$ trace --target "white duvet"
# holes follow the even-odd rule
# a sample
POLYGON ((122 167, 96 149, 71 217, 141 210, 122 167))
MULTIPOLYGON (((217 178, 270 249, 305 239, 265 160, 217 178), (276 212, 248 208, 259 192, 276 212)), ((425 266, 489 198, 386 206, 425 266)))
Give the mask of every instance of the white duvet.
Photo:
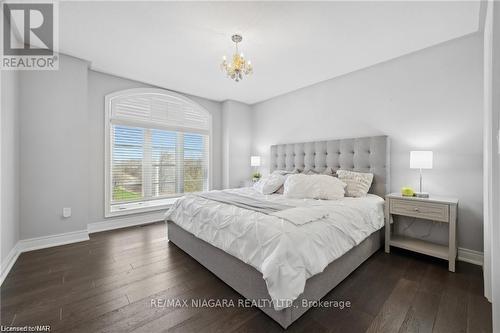
POLYGON ((280 310, 290 305, 303 291, 308 278, 323 271, 327 265, 361 242, 384 225, 383 199, 372 194, 362 198, 346 198, 335 200, 290 199, 278 194, 264 195, 250 188, 230 190, 239 194, 250 195, 293 206, 319 208, 327 213, 327 217, 301 225, 297 225, 285 219, 202 198, 194 195, 187 195, 179 199, 167 213, 166 217, 190 233, 252 266, 262 273, 276 310, 280 310))

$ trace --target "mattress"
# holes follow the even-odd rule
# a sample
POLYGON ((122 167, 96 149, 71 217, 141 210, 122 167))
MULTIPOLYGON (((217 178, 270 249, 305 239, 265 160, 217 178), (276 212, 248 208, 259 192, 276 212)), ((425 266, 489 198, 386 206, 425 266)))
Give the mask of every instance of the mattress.
POLYGON ((277 217, 192 195, 187 195, 179 199, 167 213, 166 218, 196 237, 222 250, 255 268, 264 279, 275 310, 279 310, 289 307, 296 298, 303 292, 307 279, 322 272, 329 264, 360 243, 384 225, 383 199, 373 194, 362 198, 346 198, 334 200, 290 199, 278 194, 263 195, 250 188, 225 190, 226 191, 258 198, 297 207, 320 207, 328 211, 328 217, 299 226, 277 217))

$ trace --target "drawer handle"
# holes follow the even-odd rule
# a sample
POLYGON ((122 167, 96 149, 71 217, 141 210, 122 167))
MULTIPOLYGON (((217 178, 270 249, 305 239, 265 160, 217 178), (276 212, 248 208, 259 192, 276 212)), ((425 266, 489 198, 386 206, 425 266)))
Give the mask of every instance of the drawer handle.
POLYGON ((417 206, 416 208, 415 206, 414 211, 419 212, 419 208, 417 206))

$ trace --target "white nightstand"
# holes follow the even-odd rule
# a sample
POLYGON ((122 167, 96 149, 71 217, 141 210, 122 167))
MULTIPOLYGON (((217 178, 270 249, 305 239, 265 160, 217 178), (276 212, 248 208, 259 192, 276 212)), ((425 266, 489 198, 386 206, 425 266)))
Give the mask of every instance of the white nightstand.
POLYGON ((455 272, 455 263, 457 251, 456 242, 456 231, 457 217, 458 199, 432 196, 429 198, 405 197, 400 194, 394 193, 386 196, 385 209, 385 252, 390 254, 390 246, 397 247, 448 260, 449 264, 449 271, 455 272), (398 215, 435 221, 448 224, 449 228, 449 239, 448 246, 437 244, 422 240, 405 236, 392 234, 391 227, 393 220, 393 215, 398 215))
POLYGON ((245 180, 240 183, 240 187, 242 188, 247 187, 254 187, 252 186, 256 183, 251 180, 245 180))

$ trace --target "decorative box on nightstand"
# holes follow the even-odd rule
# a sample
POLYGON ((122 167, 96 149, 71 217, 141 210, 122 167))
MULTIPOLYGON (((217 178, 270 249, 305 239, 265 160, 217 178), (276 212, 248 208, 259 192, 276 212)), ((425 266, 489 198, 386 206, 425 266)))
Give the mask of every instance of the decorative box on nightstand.
POLYGON ((455 263, 457 251, 456 242, 456 231, 457 217, 458 199, 431 196, 430 198, 406 197, 396 193, 386 195, 385 210, 385 252, 390 253, 390 246, 397 247, 448 260, 448 264, 449 271, 455 272, 455 263), (391 227, 393 220, 393 215, 398 215, 435 221, 448 224, 449 234, 448 246, 433 243, 423 240, 400 235, 396 235, 392 233, 391 227))

